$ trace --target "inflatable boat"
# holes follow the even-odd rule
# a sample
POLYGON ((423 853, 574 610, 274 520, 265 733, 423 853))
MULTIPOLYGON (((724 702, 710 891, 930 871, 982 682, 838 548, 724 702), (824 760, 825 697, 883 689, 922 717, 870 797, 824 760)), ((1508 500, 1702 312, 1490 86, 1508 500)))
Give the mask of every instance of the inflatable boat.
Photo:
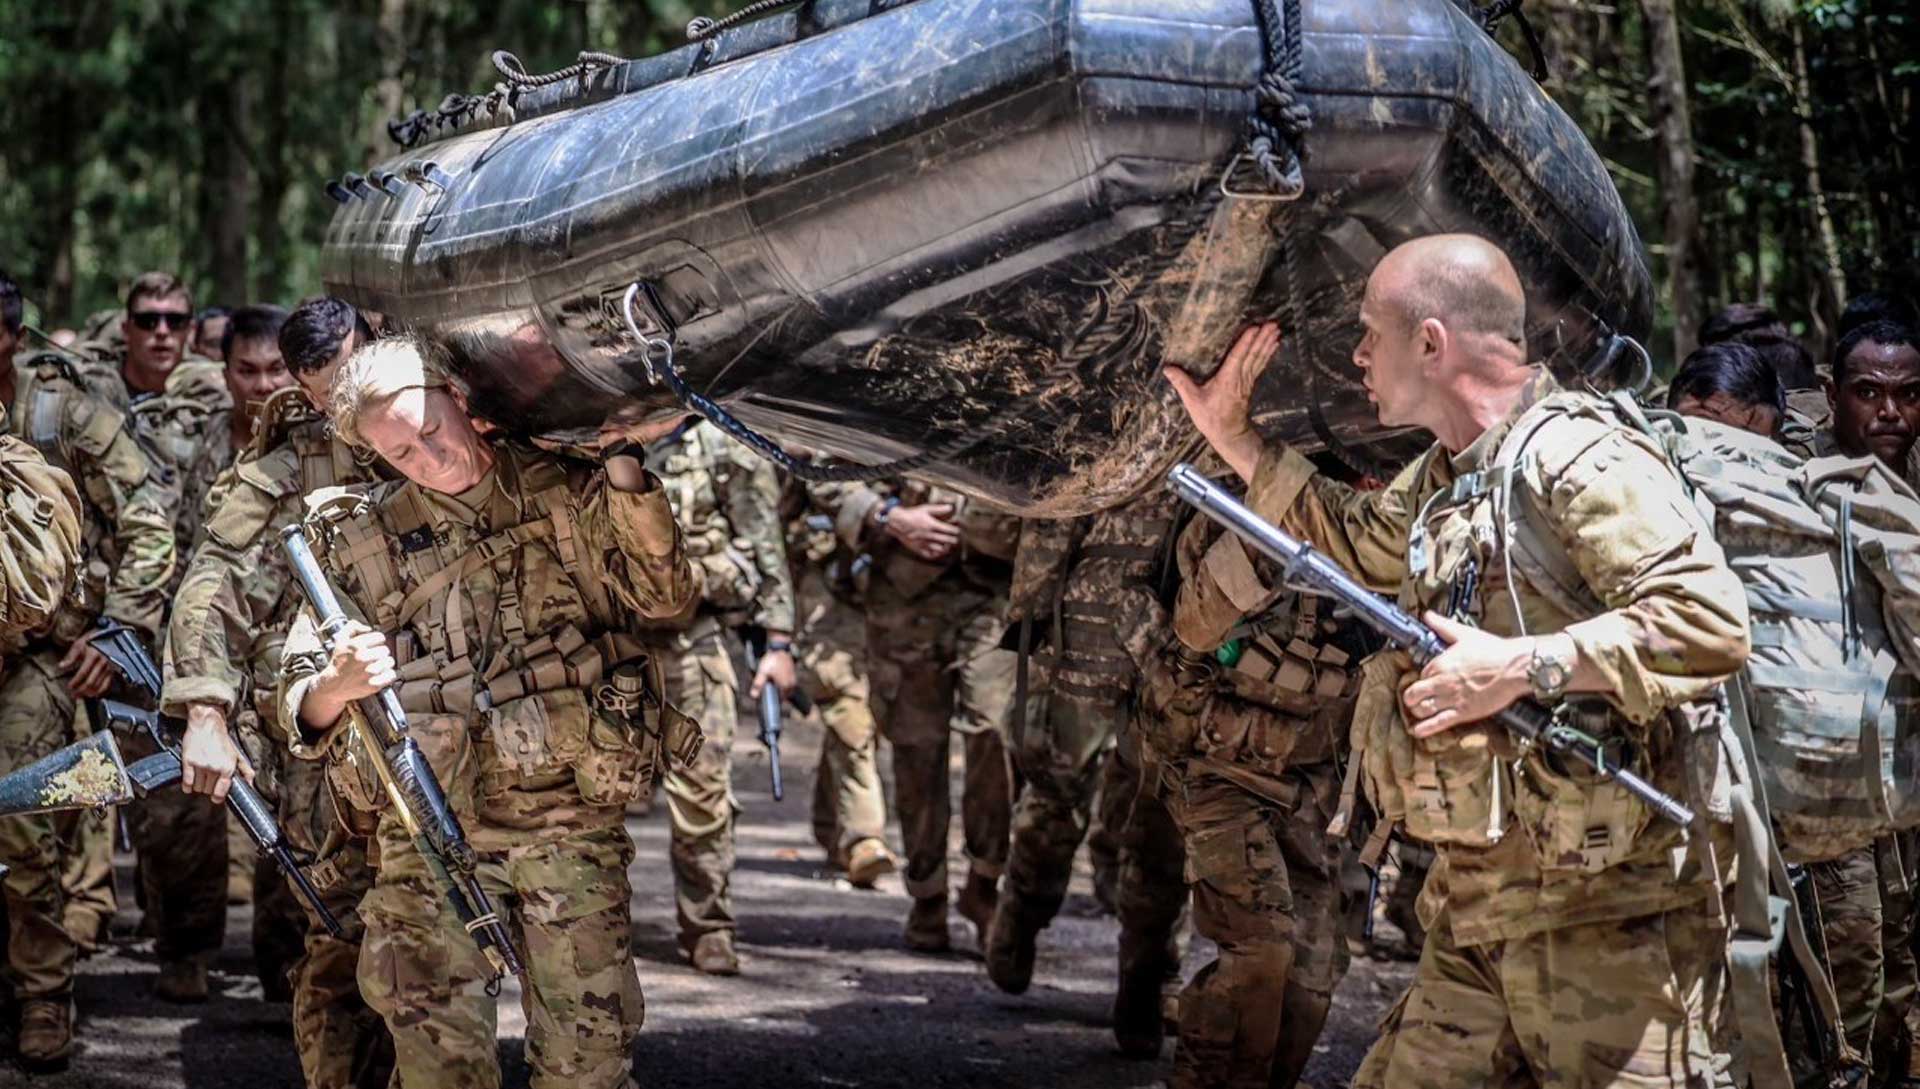
POLYGON ((679 410, 662 366, 773 444, 871 466, 949 449, 921 473, 1029 516, 1066 516, 1108 507, 1154 482, 1195 440, 1159 370, 1164 360, 1207 371, 1244 320, 1298 313, 1256 399, 1260 426, 1307 447, 1364 443, 1379 432, 1349 360, 1364 277, 1382 252, 1417 234, 1470 230, 1504 245, 1528 284, 1530 349, 1566 372, 1620 367, 1618 345, 1650 324, 1650 282, 1641 242, 1601 161, 1579 130, 1475 19, 1450 0, 1298 0, 1296 90, 1312 121, 1301 142, 1304 190, 1286 201, 1226 184, 1279 32, 1246 0, 813 0, 648 59, 592 58, 549 79, 517 79, 488 95, 458 96, 394 129, 400 152, 327 186, 339 203, 325 240, 321 272, 330 291, 449 344, 481 414, 511 430, 582 442, 602 424, 679 410))

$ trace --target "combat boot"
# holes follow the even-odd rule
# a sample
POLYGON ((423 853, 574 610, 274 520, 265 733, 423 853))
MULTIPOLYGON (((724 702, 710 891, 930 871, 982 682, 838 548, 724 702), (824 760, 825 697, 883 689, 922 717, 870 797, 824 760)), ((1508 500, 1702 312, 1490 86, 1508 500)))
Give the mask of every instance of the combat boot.
POLYGON ((997 902, 997 879, 971 872, 955 904, 955 909, 975 926, 976 944, 984 949, 997 902))
POLYGON ((1113 1030, 1117 1046, 1123 1056, 1133 1059, 1153 1059, 1159 1057, 1168 1021, 1177 1018, 1177 990, 1171 1019, 1167 999, 1168 989, 1178 987, 1179 951, 1177 941, 1170 939, 1162 943, 1145 941, 1123 931, 1119 953, 1118 985, 1112 1011, 1113 1030))
POLYGON ((190 957, 164 963, 153 985, 153 995, 165 1001, 183 1004, 205 1003, 209 997, 208 969, 205 958, 190 957))
POLYGON ((876 838, 868 838, 855 843, 847 853, 845 866, 849 883, 858 888, 871 890, 880 877, 895 872, 898 862, 882 841, 876 838))
POLYGON ((734 946, 732 931, 721 930, 704 933, 698 938, 689 954, 689 960, 698 971, 706 974, 720 976, 737 976, 740 972, 740 962, 734 946))
POLYGON ((1030 923, 1025 912, 1021 911, 1016 897, 1010 896, 999 900, 991 920, 983 951, 989 977, 1000 990, 1009 994, 1021 994, 1029 988, 1035 964, 1038 927, 1030 923))
POLYGON ((66 1068, 74 1050, 72 1030, 73 1012, 71 999, 28 998, 22 1002, 17 1043, 18 1056, 23 1066, 35 1073, 56 1072, 66 1068))
POLYGON ((941 894, 915 899, 909 912, 904 931, 904 942, 910 950, 927 953, 944 952, 952 948, 947 926, 947 895, 941 894))

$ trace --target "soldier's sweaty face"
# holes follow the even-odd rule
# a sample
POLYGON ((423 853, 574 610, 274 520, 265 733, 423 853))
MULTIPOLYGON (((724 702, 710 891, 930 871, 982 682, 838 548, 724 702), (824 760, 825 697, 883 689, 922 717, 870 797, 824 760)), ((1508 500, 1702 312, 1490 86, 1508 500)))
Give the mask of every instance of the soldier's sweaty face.
POLYGON ((1920 434, 1920 352, 1914 346, 1865 340, 1852 349, 1840 369, 1841 377, 1830 388, 1834 436, 1842 451, 1852 456, 1874 455, 1897 473, 1903 472, 1908 452, 1920 434))
POLYGON ((493 465, 493 453, 453 395, 443 388, 411 387, 363 409, 358 426, 361 435, 381 457, 416 485, 445 494, 459 494, 478 484, 493 465))

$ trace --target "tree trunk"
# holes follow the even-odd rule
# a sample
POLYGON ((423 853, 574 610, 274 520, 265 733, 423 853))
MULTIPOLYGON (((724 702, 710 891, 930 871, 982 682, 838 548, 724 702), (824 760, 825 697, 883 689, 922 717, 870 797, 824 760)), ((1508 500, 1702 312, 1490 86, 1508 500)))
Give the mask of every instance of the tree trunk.
POLYGON ((210 238, 215 298, 206 301, 234 307, 245 303, 249 286, 247 236, 253 176, 239 134, 250 131, 245 79, 238 72, 226 83, 222 113, 211 137, 216 174, 203 182, 212 186, 212 215, 201 225, 210 238))
POLYGON ((1664 237, 1670 304, 1674 319, 1674 360, 1683 359, 1696 344, 1702 317, 1702 302, 1699 290, 1700 211, 1695 188, 1696 147, 1691 126, 1679 25, 1673 0, 1640 0, 1646 25, 1661 197, 1665 205, 1664 237))
POLYGON ((286 194, 290 186, 292 152, 290 79, 289 70, 295 62, 291 54, 292 29, 303 16, 289 0, 273 0, 271 17, 284 31, 268 36, 259 140, 254 149, 258 165, 253 300, 264 301, 279 298, 286 280, 284 215, 286 194))
POLYGON ((376 116, 364 160, 369 161, 382 157, 391 145, 387 125, 388 120, 400 116, 405 106, 405 72, 408 46, 407 35, 407 0, 380 0, 377 28, 380 75, 376 87, 376 116))
POLYGON ((1848 296, 1837 233, 1829 208, 1821 173, 1818 140, 1815 130, 1803 26, 1800 19, 1794 18, 1792 25, 1794 93, 1800 140, 1800 155, 1812 220, 1821 253, 1821 285, 1824 305, 1814 308, 1814 321, 1824 343, 1848 296))

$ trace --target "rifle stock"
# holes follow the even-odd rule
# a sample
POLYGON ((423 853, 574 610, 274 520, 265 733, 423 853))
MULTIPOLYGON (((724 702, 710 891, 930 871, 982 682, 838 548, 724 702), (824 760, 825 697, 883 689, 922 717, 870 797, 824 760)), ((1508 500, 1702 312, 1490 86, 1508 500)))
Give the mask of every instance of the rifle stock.
MULTIPOLYGON (((1349 608, 1363 622, 1409 654, 1416 666, 1423 666, 1446 650, 1448 643, 1427 624, 1353 580, 1336 562, 1266 521, 1189 464, 1181 463, 1169 473, 1168 486, 1183 500, 1230 531, 1249 546, 1282 567, 1288 581, 1332 598, 1349 608)), ((1494 718, 1523 742, 1539 741, 1553 751, 1576 759, 1602 778, 1612 778, 1663 818, 1687 829, 1696 817, 1689 807, 1608 758, 1604 744, 1559 719, 1553 711, 1529 698, 1500 711, 1494 718)))
MULTIPOLYGON (((494 970, 496 983, 504 975, 524 976, 525 971, 506 926, 477 877, 477 859, 425 755, 408 732, 406 715, 392 686, 347 708, 348 727, 359 737, 398 819, 458 918, 494 970)), ((339 639, 349 620, 313 554, 298 522, 282 530, 282 545, 292 570, 314 612, 321 635, 330 646, 339 639)))

